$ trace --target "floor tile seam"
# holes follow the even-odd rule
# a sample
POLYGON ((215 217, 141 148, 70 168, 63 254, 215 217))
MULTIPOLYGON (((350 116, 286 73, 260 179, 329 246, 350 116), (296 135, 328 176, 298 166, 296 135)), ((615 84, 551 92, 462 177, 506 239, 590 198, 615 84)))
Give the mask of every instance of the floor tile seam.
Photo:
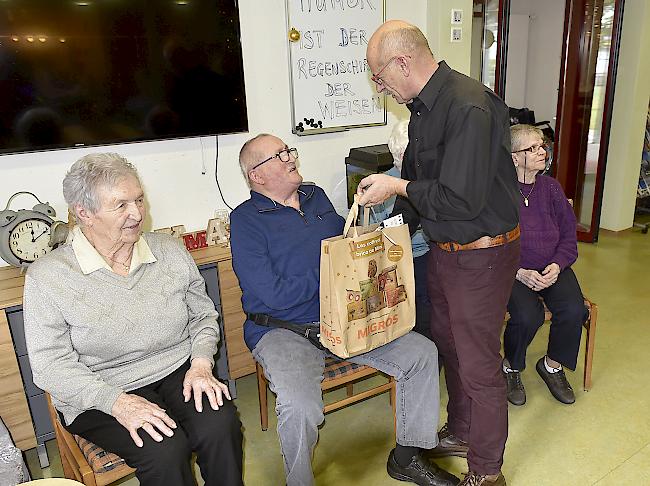
POLYGON ((650 442, 646 443, 615 467, 613 468, 595 482, 591 484, 592 486, 596 485, 602 481, 615 471, 619 469, 649 446, 650 446, 650 442))

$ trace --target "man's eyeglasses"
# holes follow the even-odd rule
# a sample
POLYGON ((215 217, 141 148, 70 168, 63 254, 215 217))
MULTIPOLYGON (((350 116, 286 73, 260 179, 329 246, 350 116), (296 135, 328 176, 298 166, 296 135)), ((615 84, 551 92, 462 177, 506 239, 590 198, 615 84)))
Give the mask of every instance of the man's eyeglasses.
POLYGON ((290 157, 293 156, 294 160, 298 158, 298 152, 297 148, 287 148, 265 159, 252 167, 249 171, 251 171, 257 168, 267 162, 277 157, 283 162, 286 163, 290 161, 290 157))
POLYGON ((401 57, 411 58, 409 57, 411 56, 407 56, 397 55, 399 56, 394 56, 388 60, 386 64, 375 74, 371 76, 371 80, 378 85, 383 85, 383 81, 380 76, 383 72, 392 62, 401 57))
POLYGON ((545 144, 534 144, 527 148, 518 150, 513 152, 514 153, 524 152, 531 153, 537 153, 540 149, 540 148, 546 151, 546 147, 545 144))

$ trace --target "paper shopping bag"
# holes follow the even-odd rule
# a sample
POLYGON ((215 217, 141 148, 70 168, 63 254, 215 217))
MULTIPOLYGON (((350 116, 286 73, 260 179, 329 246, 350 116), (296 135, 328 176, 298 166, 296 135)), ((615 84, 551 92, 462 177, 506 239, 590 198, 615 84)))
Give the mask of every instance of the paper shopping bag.
MULTIPOLYGON (((361 354, 383 345, 409 332, 415 325, 415 287, 411 241, 407 224, 378 230, 377 225, 367 226, 353 226, 359 210, 356 201, 350 210, 343 234, 323 241, 321 247, 320 278, 320 307, 321 311, 320 330, 321 343, 337 356, 345 358, 361 354)), ((365 222, 369 221, 366 209, 365 222)))

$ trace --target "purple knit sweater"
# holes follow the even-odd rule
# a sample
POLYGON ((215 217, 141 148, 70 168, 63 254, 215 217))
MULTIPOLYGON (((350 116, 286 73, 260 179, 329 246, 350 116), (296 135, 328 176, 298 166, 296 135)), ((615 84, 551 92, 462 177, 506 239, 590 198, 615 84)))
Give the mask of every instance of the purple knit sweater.
POLYGON ((553 178, 537 174, 536 185, 519 183, 519 188, 524 195, 528 196, 529 205, 525 207, 523 196, 520 201, 521 255, 520 268, 541 270, 551 263, 558 263, 562 271, 572 265, 577 258, 576 219, 572 207, 569 203, 559 183, 553 178))

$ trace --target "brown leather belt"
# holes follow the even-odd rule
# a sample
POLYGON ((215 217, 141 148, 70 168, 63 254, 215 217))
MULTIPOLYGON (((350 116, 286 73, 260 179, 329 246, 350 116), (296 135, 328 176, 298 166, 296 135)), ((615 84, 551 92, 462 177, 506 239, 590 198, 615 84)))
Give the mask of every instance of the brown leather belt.
POLYGON ((520 228, 518 224, 514 229, 504 234, 498 235, 493 237, 487 236, 482 237, 472 242, 465 244, 461 244, 454 242, 436 243, 438 247, 447 252, 453 252, 467 250, 481 249, 499 246, 518 239, 520 235, 520 228))

